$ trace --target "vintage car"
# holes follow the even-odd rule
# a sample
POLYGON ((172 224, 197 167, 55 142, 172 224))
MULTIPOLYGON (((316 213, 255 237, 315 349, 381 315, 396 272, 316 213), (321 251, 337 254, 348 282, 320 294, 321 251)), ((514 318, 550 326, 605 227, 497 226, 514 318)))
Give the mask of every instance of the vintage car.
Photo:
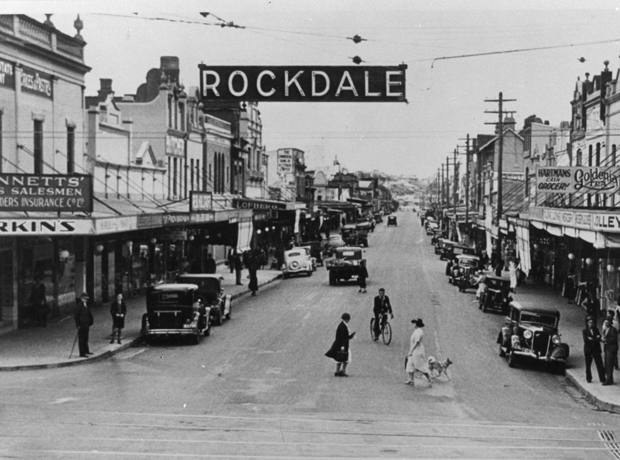
POLYGON ((356 247, 344 247, 335 249, 334 258, 326 262, 326 268, 329 273, 329 285, 335 285, 342 281, 347 281, 354 277, 358 276, 361 270, 361 262, 364 261, 362 248, 356 247))
MULTIPOLYGON (((310 260, 312 265, 312 270, 316 272, 317 262, 316 258, 312 256, 312 250, 311 246, 307 245, 300 245, 299 248, 304 249, 306 252, 307 258, 308 256, 310 260)), ((296 247, 292 249, 297 249, 297 247, 296 247)))
POLYGON ((302 247, 310 247, 310 251, 311 257, 315 258, 315 266, 323 266, 323 260, 321 246, 321 241, 309 241, 307 242, 303 242, 299 245, 302 247))
POLYGON ((514 301, 509 303, 509 314, 506 318, 506 322, 499 333, 497 341, 499 345, 499 355, 503 357, 508 356, 508 363, 509 367, 515 367, 519 360, 529 359, 543 362, 552 370, 560 374, 564 374, 567 360, 569 356, 569 345, 561 342, 561 336, 558 332, 560 313, 555 308, 539 306, 526 306, 514 301))
POLYGON ((459 292, 464 292, 468 289, 476 287, 477 283, 477 278, 475 277, 479 264, 479 257, 472 255, 460 255, 456 257, 452 272, 451 283, 459 288, 459 292))
POLYGON ((427 221, 425 224, 425 228, 427 236, 428 235, 432 235, 435 231, 439 230, 439 225, 437 222, 431 221, 427 221))
POLYGON ((435 254, 439 254, 437 247, 437 245, 440 241, 440 240, 444 239, 444 235, 443 231, 438 228, 439 229, 435 229, 431 235, 431 245, 435 245, 435 254))
POLYGON ((313 264, 308 252, 304 248, 296 247, 290 250, 284 252, 284 263, 282 267, 283 278, 286 279, 293 275, 306 274, 307 276, 311 276, 313 272, 313 264))
POLYGON ((388 216, 387 222, 387 226, 397 226, 397 217, 395 216, 388 216))
POLYGON ((439 242, 435 249, 435 253, 440 255, 440 260, 445 260, 445 259, 444 255, 448 253, 450 248, 453 246, 458 246, 458 242, 453 241, 446 238, 442 238, 439 242))
POLYGON ((348 224, 341 227, 341 232, 342 238, 346 246, 359 246, 358 239, 358 235, 357 226, 354 224, 348 224))
POLYGON ((356 225, 357 232, 358 238, 357 246, 368 247, 368 236, 369 232, 374 231, 374 225, 366 221, 364 222, 358 222, 356 225))
POLYGON ((331 235, 328 240, 324 242, 324 254, 330 257, 333 253, 334 249, 346 246, 345 242, 340 234, 331 235))
POLYGON ((379 213, 374 213, 374 217, 375 223, 382 223, 383 221, 382 215, 379 211, 379 213))
POLYGON ((510 281, 508 278, 493 276, 495 275, 485 275, 485 287, 479 298, 479 308, 486 312, 489 310, 499 311, 506 315, 508 314, 509 309, 509 305, 512 300, 512 296, 510 294, 510 281))
POLYGON ((191 339, 192 343, 199 344, 202 333, 207 337, 210 333, 210 307, 201 302, 198 293, 199 287, 195 284, 162 284, 148 288, 146 302, 147 312, 142 316, 141 334, 148 341, 155 337, 186 336, 191 339))
POLYGON ((232 306, 231 295, 225 295, 222 286, 223 277, 212 274, 179 274, 176 279, 177 283, 186 284, 194 284, 198 286, 197 297, 201 299, 204 305, 210 307, 210 318, 213 323, 217 325, 222 325, 224 318, 228 320, 231 318, 231 312, 232 306))
POLYGON ((476 251, 475 248, 467 246, 457 244, 453 244, 446 247, 444 251, 440 257, 440 260, 453 260, 459 255, 475 255, 476 251))

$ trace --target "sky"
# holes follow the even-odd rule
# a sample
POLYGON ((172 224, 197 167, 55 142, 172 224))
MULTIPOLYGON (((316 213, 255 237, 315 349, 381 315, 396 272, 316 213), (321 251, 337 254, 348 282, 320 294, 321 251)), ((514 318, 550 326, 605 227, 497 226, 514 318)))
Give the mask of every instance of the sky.
POLYGON ((2 0, 0 13, 23 13, 43 22, 49 12, 57 29, 74 36, 73 23, 78 13, 84 23, 85 61, 92 69, 86 76, 86 95, 96 95, 100 78, 111 78, 116 95, 134 94, 150 69, 159 66, 161 56, 177 56, 180 60, 180 78, 186 88, 199 85, 198 65, 354 65, 351 59, 358 55, 366 65, 407 65, 407 103, 260 103, 264 144, 269 152, 286 146, 306 150, 306 160, 310 167, 333 162, 335 156, 347 170, 377 171, 399 175, 432 176, 456 147, 463 153, 466 135, 492 134, 497 117, 497 102, 485 102, 499 97, 516 100, 504 104, 505 110, 513 111, 518 128, 522 128, 524 118, 534 114, 553 125, 570 120, 572 95, 578 78, 601 73, 607 60, 615 78, 620 64, 620 1, 524 0, 518 2, 501 0, 447 0, 425 1, 411 0, 305 1, 293 0, 179 1, 89 0, 55 1, 2 0), (219 27, 214 16, 246 28, 219 27), (442 59, 438 58, 493 52, 489 55, 442 59), (356 34, 367 40, 357 44, 348 38, 356 34), (199 12, 210 12, 206 19, 199 12))

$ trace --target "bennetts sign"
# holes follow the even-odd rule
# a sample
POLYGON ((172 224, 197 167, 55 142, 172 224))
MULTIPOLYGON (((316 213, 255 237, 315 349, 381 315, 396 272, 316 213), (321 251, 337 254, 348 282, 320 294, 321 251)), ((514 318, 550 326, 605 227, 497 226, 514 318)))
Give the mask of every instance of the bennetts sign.
POLYGON ((557 193, 577 193, 608 194, 617 193, 620 189, 620 167, 589 167, 579 166, 577 167, 538 167, 536 170, 536 187, 538 192, 557 193))
POLYGON ((200 64, 200 94, 203 102, 213 101, 300 102, 406 102, 406 65, 390 66, 211 66, 200 64))
POLYGON ((92 176, 86 175, 40 175, 18 174, 0 174, 0 211, 33 211, 56 212, 92 212, 93 202, 93 187, 92 176))

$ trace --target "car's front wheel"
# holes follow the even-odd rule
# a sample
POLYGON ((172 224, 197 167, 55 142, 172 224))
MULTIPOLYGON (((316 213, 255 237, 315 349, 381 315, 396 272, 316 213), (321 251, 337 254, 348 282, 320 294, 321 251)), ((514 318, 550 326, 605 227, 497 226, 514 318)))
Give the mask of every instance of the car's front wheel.
POLYGON ((506 353, 504 349, 500 343, 499 350, 499 356, 502 357, 506 357, 506 353))
POLYGON ((215 324, 219 326, 221 326, 223 323, 223 318, 221 313, 218 313, 215 319, 215 324))
POLYGON ((512 351, 511 350, 508 356, 508 363, 509 367, 514 368, 516 367, 517 363, 517 355, 512 351))

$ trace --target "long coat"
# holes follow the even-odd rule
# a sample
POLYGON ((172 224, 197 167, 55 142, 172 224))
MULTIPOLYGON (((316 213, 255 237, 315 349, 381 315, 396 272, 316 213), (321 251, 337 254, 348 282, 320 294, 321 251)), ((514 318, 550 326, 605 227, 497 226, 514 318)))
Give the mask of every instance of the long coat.
POLYGON ((584 342, 584 354, 601 354, 601 346, 600 348, 601 335, 598 328, 595 325, 592 330, 588 328, 583 329, 582 333, 584 342))
POLYGON ((94 321, 93 315, 89 308, 84 304, 82 300, 79 300, 76 306, 74 314, 74 318, 77 328, 88 328, 93 325, 94 321))
POLYGON ((112 316, 113 320, 113 327, 119 329, 123 329, 125 324, 125 316, 127 313, 127 307, 125 302, 123 301, 120 302, 120 306, 116 299, 111 305, 110 312, 112 316))
POLYGON ((325 355, 336 360, 336 353, 342 350, 348 352, 349 350, 349 342, 354 334, 349 334, 349 330, 344 320, 337 327, 335 339, 331 347, 325 355))

